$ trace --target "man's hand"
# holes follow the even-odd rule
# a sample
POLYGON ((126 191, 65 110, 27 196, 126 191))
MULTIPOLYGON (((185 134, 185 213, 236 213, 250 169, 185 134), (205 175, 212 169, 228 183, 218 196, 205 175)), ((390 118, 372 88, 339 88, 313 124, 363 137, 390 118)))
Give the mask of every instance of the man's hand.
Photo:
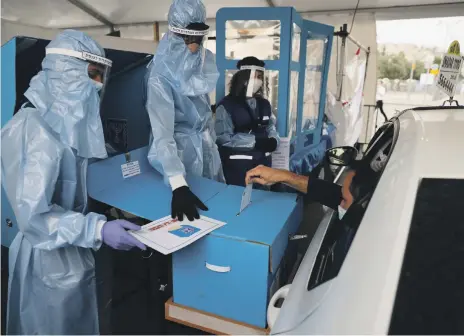
POLYGON ((269 186, 277 183, 284 182, 288 181, 292 173, 284 170, 274 169, 261 165, 247 172, 246 176, 246 180, 245 182, 247 186, 250 183, 257 183, 263 185, 269 186))

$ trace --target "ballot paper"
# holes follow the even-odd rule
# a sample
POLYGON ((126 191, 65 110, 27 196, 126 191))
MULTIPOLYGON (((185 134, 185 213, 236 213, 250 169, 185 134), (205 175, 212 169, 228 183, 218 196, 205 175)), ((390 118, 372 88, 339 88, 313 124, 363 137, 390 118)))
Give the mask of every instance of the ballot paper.
POLYGON ((280 143, 276 150, 272 153, 272 168, 280 169, 289 170, 290 151, 291 139, 289 138, 281 138, 280 143))
POLYGON ((242 195, 240 210, 240 214, 251 202, 251 200, 252 188, 253 184, 251 183, 246 186, 244 191, 242 195))
POLYGON ((177 219, 173 219, 169 216, 167 216, 158 220, 145 225, 138 231, 129 231, 130 234, 146 245, 157 251, 166 255, 179 250, 193 243, 207 234, 227 224, 204 216, 191 222, 187 220, 181 221, 177 219))

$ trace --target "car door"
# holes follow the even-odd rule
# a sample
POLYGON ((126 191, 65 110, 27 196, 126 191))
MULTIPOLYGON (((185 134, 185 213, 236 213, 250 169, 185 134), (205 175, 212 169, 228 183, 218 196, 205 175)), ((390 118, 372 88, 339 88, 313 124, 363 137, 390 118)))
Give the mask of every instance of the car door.
MULTIPOLYGON (((362 215, 354 218, 356 222, 351 221, 346 226, 339 220, 337 211, 329 209, 322 220, 311 242, 292 284, 277 291, 269 304, 268 318, 272 334, 291 333, 311 333, 311 326, 306 324, 309 316, 315 311, 322 302, 325 296, 329 294, 331 287, 343 265, 344 260, 355 237, 356 232, 362 221, 362 215), (275 299, 285 299, 281 309, 274 307, 275 299)), ((391 154, 398 134, 399 124, 396 120, 383 125, 376 133, 369 144, 365 154, 366 158, 375 160, 379 151, 385 151, 388 158, 391 154)), ((383 171, 383 168, 376 177, 375 183, 367 183, 367 187, 372 189, 353 204, 361 207, 365 210, 383 171)), ((341 183, 343 172, 337 178, 336 183, 341 183)), ((350 207, 345 216, 349 214, 352 208, 350 207)), ((329 323, 329 321, 321 321, 317 323, 329 323)))

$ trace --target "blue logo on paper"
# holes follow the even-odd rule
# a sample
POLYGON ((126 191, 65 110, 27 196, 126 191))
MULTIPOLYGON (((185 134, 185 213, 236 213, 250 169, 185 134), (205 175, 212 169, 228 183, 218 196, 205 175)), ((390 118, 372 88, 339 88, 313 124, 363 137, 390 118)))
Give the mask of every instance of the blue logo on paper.
POLYGON ((169 231, 170 233, 182 238, 186 238, 191 236, 196 233, 200 231, 200 229, 192 226, 190 225, 181 225, 181 228, 171 231, 169 231))

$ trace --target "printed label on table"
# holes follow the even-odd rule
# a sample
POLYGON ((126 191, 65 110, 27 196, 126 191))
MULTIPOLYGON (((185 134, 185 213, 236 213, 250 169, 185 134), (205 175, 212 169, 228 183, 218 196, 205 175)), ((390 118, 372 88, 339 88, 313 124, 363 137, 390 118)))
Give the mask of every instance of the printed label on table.
POLYGON ((272 168, 280 169, 289 170, 290 150, 290 143, 291 139, 289 138, 281 138, 280 143, 276 150, 272 154, 272 168))
POLYGON ((247 185, 242 195, 240 210, 241 213, 251 202, 252 186, 254 185, 251 183, 247 185))
POLYGON ((130 234, 146 245, 157 251, 166 255, 179 250, 191 244, 202 237, 226 224, 227 223, 222 222, 203 216, 191 222, 187 220, 181 222, 177 219, 172 219, 170 215, 145 225, 138 231, 129 231, 130 234))
POLYGON ((121 165, 122 173, 124 179, 138 175, 141 173, 140 166, 138 161, 132 161, 134 162, 129 162, 125 164, 121 165))

